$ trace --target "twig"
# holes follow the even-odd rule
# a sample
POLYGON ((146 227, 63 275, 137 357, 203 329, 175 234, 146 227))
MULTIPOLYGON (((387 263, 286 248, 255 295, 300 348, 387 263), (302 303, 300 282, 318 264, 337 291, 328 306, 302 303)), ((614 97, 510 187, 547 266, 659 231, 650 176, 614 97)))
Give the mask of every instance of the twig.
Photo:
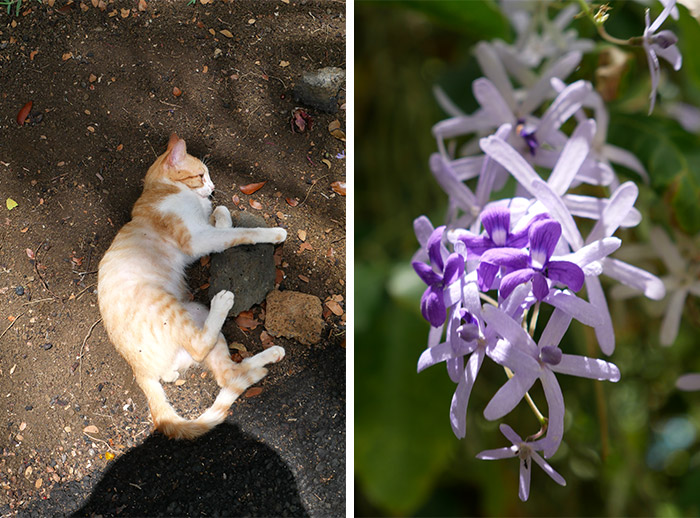
POLYGON ((75 298, 76 300, 81 296, 88 290, 98 284, 95 283, 88 286, 80 292, 79 293, 75 298))
POLYGON ((300 205, 304 204, 310 194, 311 190, 323 179, 329 175, 327 174, 326 174, 317 179, 310 187, 307 191, 305 198, 298 204, 300 205))
POLYGON ((79 358, 79 379, 80 385, 82 388, 82 361, 84 348, 93 330, 102 320, 102 317, 93 323, 85 337, 81 346, 79 358))
POLYGON ((159 102, 165 105, 166 105, 177 108, 181 108, 182 106, 166 102, 167 101, 159 100, 159 102))
POLYGON ((22 313, 12 321, 8 327, 0 334, 0 339, 4 336, 20 317, 24 315, 26 313, 22 313))
POLYGON ((55 297, 51 297, 49 298, 40 299, 24 303, 23 306, 25 306, 32 305, 38 303, 51 301, 55 301, 56 299, 55 297))
POLYGON ((93 441, 94 441, 105 444, 108 450, 114 453, 119 453, 119 452, 111 447, 107 441, 93 437, 84 431, 83 434, 89 438, 93 441))

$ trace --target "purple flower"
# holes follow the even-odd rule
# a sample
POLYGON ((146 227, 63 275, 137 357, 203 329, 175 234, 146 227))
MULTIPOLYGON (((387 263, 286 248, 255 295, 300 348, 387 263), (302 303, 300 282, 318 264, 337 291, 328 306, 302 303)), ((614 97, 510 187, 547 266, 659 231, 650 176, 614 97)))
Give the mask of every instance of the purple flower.
POLYGON ((689 373, 681 376, 677 379, 676 383, 676 387, 681 390, 686 391, 696 391, 700 390, 700 373, 689 373))
POLYGON ((548 295, 550 287, 547 279, 563 284, 574 291, 580 290, 584 281, 584 274, 582 269, 575 263, 550 259, 561 236, 561 224, 548 218, 533 223, 529 228, 529 254, 523 250, 511 248, 490 249, 481 256, 481 262, 477 270, 478 274, 479 284, 482 290, 487 291, 491 288, 499 267, 506 267, 513 270, 501 279, 499 294, 503 299, 507 298, 516 286, 532 280, 533 292, 537 300, 542 300, 548 295))
POLYGON ((491 356, 494 360, 512 370, 514 374, 498 391, 488 404, 484 412, 485 418, 489 420, 499 419, 507 414, 518 404, 533 385, 538 378, 541 382, 549 409, 547 436, 550 441, 544 450, 545 458, 553 455, 562 440, 565 408, 562 393, 554 372, 600 380, 618 381, 620 377, 619 369, 613 364, 601 360, 575 355, 563 354, 558 346, 570 324, 572 317, 559 308, 555 309, 540 338, 538 346, 520 324, 499 309, 491 306, 484 306, 483 317, 486 322, 505 342, 497 351, 501 357, 491 356))
POLYGON ((660 67, 658 56, 662 57, 671 64, 676 71, 679 70, 682 64, 682 57, 676 45, 678 40, 674 33, 668 30, 656 32, 670 14, 675 19, 679 18, 676 4, 676 0, 660 0, 665 8, 651 25, 648 8, 645 13, 645 28, 642 42, 646 54, 649 67, 652 87, 650 94, 650 103, 649 114, 651 114, 654 108, 659 79, 659 73, 660 67))
POLYGON ((508 208, 500 206, 491 206, 483 211, 481 215, 481 219, 486 235, 476 235, 468 231, 455 231, 454 237, 464 243, 467 249, 469 258, 481 256, 486 250, 499 247, 521 248, 526 246, 528 241, 528 226, 513 234, 510 229, 510 222, 511 214, 508 208))
POLYGON ((421 310, 424 317, 434 328, 443 324, 446 318, 445 289, 459 279, 464 272, 464 259, 458 253, 452 253, 443 261, 443 251, 442 236, 446 226, 440 226, 433 231, 427 243, 428 254, 431 265, 418 261, 413 261, 412 265, 417 274, 428 286, 421 299, 421 310))
POLYGON ((493 460, 506 458, 519 457, 520 461, 520 467, 519 496, 522 501, 526 501, 529 495, 532 460, 536 463, 557 483, 562 486, 566 485, 565 479, 550 466, 537 452, 546 449, 548 441, 547 439, 542 439, 532 442, 525 441, 506 424, 502 424, 498 427, 505 437, 512 442, 512 446, 498 449, 481 451, 476 457, 483 460, 493 460))

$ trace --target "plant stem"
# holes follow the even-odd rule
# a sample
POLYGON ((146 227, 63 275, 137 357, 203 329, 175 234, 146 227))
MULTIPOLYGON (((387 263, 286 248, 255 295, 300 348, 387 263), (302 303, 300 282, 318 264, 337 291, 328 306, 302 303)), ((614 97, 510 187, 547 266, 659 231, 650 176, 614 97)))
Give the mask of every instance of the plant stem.
MULTIPOLYGON (((598 420, 600 428, 601 452, 602 459, 605 460, 609 454, 609 435, 607 411, 603 383, 595 383, 594 386, 598 420)), ((595 355, 595 341, 594 330, 586 326, 586 334, 585 332, 587 353, 591 357, 595 355)))
MULTIPOLYGON (((529 394, 529 392, 526 392, 525 399, 540 423, 541 426, 545 427, 547 424, 547 418, 541 413, 529 394)), ((506 374, 509 379, 513 377, 514 373, 508 368, 504 367, 506 374)))

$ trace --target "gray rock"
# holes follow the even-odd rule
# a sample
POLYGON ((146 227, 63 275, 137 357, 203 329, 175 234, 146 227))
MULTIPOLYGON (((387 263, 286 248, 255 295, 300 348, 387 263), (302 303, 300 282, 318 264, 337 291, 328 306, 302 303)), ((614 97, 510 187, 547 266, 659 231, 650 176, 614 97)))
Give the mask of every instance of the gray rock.
POLYGON ((328 67, 312 72, 304 73, 300 82, 296 84, 293 90, 293 94, 295 101, 328 113, 336 113, 338 110, 338 102, 345 98, 343 89, 346 74, 345 70, 335 67, 328 67))
MULTIPOLYGON (((230 248, 221 253, 212 254, 211 259, 209 297, 210 299, 221 290, 231 290, 234 294, 234 305, 228 315, 235 316, 262 302, 265 298, 268 292, 274 288, 275 276, 275 268, 273 256, 274 244, 257 244, 255 245, 242 245, 230 248)), ((250 228, 268 226, 262 217, 245 212, 232 212, 233 226, 250 228)))

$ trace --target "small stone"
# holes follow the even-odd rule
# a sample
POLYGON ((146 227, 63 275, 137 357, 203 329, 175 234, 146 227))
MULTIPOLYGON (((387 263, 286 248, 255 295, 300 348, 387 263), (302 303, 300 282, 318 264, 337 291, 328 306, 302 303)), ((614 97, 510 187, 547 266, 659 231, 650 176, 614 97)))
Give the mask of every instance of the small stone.
POLYGON ((280 291, 276 290, 269 293, 267 297, 265 327, 268 333, 273 336, 281 336, 297 340, 302 344, 309 345, 320 342, 324 324, 322 317, 322 305, 319 298, 312 295, 291 291, 280 291))
POLYGON ((343 88, 345 81, 346 74, 345 70, 335 67, 327 67, 313 72, 304 73, 301 80, 296 84, 293 90, 293 94, 295 101, 329 113, 336 113, 338 110, 338 105, 344 97, 343 88))
POLYGON ((24 288, 21 286, 17 286, 15 289, 15 293, 19 296, 23 296, 25 292, 24 288))
POLYGON ((43 350, 48 350, 52 348, 53 346, 53 344, 49 343, 45 343, 40 346, 43 350))

